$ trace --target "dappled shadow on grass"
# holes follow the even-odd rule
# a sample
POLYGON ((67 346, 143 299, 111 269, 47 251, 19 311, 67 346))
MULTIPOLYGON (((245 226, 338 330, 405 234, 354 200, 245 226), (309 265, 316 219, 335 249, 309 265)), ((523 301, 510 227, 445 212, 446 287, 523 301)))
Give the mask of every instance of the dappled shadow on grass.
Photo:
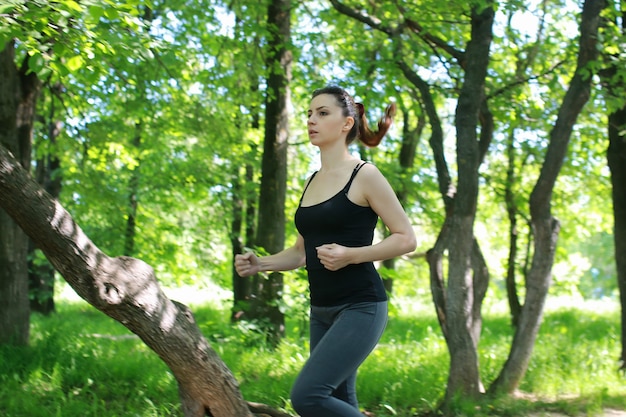
MULTIPOLYGON (((0 346, 0 410, 14 410, 4 415, 34 417, 56 415, 58 409, 70 410, 73 415, 107 417, 123 415, 152 416, 180 416, 176 383, 164 363, 144 344, 122 325, 83 302, 70 303, 58 303, 58 313, 48 317, 33 315, 31 347, 0 346)), ((626 385, 611 363, 619 343, 619 317, 614 314, 596 314, 572 308, 551 311, 546 314, 529 368, 521 389, 530 394, 470 404, 458 415, 475 416, 538 416, 543 411, 593 415, 604 408, 626 409, 626 385)), ((436 318, 427 305, 407 312, 401 308, 392 309, 388 325, 379 345, 361 368, 358 381, 359 398, 363 407, 374 412, 377 417, 424 415, 435 410, 445 391, 448 375, 449 355, 436 318)), ((231 324, 229 306, 192 305, 193 313, 204 335, 235 375, 247 400, 261 402, 289 411, 289 389, 308 355, 308 343, 300 317, 287 317, 288 337, 275 349, 268 345, 261 330, 248 323, 231 324)), ((495 378, 507 356, 513 333, 507 314, 490 314, 485 317, 479 351, 481 376, 487 386, 495 378)))
POLYGON ((498 416, 527 416, 531 417, 548 416, 574 416, 578 417, 589 416, 604 416, 609 414, 613 417, 626 417, 626 412, 621 410, 626 410, 626 400, 623 395, 609 395, 603 390, 582 395, 565 395, 554 398, 547 398, 537 395, 519 392, 512 396, 506 397, 483 403, 479 406, 487 415, 498 416))

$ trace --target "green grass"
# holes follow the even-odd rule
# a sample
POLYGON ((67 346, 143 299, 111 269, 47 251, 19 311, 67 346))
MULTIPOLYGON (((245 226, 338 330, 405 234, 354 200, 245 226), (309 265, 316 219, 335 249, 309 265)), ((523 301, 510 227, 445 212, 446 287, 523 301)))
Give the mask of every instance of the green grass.
MULTIPOLYGON (((158 357, 124 327, 85 303, 67 300, 58 302, 57 313, 49 318, 33 314, 30 347, 0 346, 0 409, 4 417, 48 417, 61 416, 126 417, 181 416, 174 377, 158 357)), ((626 409, 626 383, 617 371, 620 342, 618 309, 586 309, 579 305, 547 310, 528 371, 520 387, 522 395, 469 404, 458 404, 458 416, 518 416, 559 411, 568 415, 597 415, 604 408, 626 409)), ((435 409, 445 391, 448 368, 448 352, 431 307, 427 300, 395 301, 388 327, 378 347, 362 366, 359 375, 359 396, 362 406, 380 416, 415 416, 435 409)), ((290 387, 307 355, 307 338, 301 335, 301 322, 289 323, 289 335, 275 351, 263 343, 263 336, 254 327, 229 324, 228 305, 193 303, 192 308, 204 334, 235 375, 247 400, 261 402, 292 412, 288 399, 290 387)), ((486 387, 496 378, 507 355, 512 335, 506 314, 493 312, 485 316, 479 352, 481 376, 486 387)))

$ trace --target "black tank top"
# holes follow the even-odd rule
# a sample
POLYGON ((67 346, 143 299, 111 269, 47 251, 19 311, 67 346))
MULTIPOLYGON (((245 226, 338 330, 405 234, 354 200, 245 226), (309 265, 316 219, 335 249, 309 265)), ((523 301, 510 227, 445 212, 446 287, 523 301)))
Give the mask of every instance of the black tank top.
MULTIPOLYGON (((371 207, 360 206, 348 199, 347 195, 354 178, 364 163, 356 166, 348 182, 340 192, 326 201, 310 206, 302 206, 302 196, 295 217, 295 225, 304 239, 306 258, 306 266, 309 280, 311 304, 315 306, 334 306, 349 303, 368 301, 386 301, 387 297, 382 281, 372 262, 349 265, 337 271, 330 271, 324 268, 317 256, 316 246, 333 243, 349 247, 371 246, 378 217, 371 207)), ((316 174, 315 171, 303 192, 303 196, 316 174)))

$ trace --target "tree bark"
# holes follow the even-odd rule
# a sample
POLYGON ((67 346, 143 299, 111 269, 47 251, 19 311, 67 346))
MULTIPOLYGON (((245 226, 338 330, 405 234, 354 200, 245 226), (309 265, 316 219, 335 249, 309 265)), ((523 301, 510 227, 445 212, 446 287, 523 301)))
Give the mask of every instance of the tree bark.
MULTIPOLYGON (((40 88, 40 82, 35 73, 27 74, 28 66, 28 57, 24 60, 20 69, 15 66, 15 42, 7 42, 4 50, 0 51, 0 146, 4 146, 12 151, 24 169, 30 170, 32 138, 35 108, 40 88)), ((0 209, 0 343, 27 345, 29 341, 29 317, 30 313, 28 293, 28 271, 27 266, 28 238, 19 227, 5 212, 0 209)), ((4 199, 6 195, 0 194, 0 198, 4 199)))
MULTIPOLYGON (((131 170, 130 177, 128 184, 128 206, 127 206, 124 247, 124 255, 130 257, 135 254, 136 225, 139 203, 139 190, 141 166, 141 160, 138 158, 137 165, 131 170)), ((131 145, 134 152, 139 157, 141 153, 143 130, 143 125, 142 121, 135 122, 135 133, 131 145)))
POLYGON ((509 223, 509 249, 506 278, 505 280, 506 284, 507 296, 511 318, 512 327, 517 327, 521 310, 521 305, 517 291, 516 274, 516 270, 518 251, 518 234, 517 219, 519 211, 516 201, 513 189, 515 180, 515 138, 512 132, 508 138, 507 149, 507 161, 508 165, 505 186, 505 202, 509 223))
MULTIPOLYGON (((620 297, 621 311, 621 337, 622 347, 620 357, 620 367, 621 371, 626 371, 626 132, 626 104, 624 106, 610 113, 608 119, 608 129, 609 145, 607 151, 607 159, 611 174, 613 211, 614 219, 614 246, 618 285, 620 297)), ((618 71, 624 71, 623 63, 613 56, 615 60, 603 75, 606 90, 610 96, 616 97, 623 96, 626 86, 626 82, 621 81, 616 84, 614 80, 623 80, 623 78, 617 77, 618 71), (618 62, 622 67, 618 69, 618 62)), ((622 9, 621 13, 616 10, 621 15, 622 35, 626 37, 626 9, 622 9)))
MULTIPOLYGON (((284 250, 285 236, 285 203, 287 167, 288 127, 288 110, 290 106, 289 86, 291 77, 292 54, 288 47, 290 43, 290 16, 291 4, 290 0, 272 0, 268 6, 269 54, 266 62, 269 72, 267 83, 265 127, 258 223, 256 244, 271 254, 284 250)), ((263 279, 256 280, 255 297, 252 304, 251 318, 268 319, 270 324, 267 335, 271 344, 275 344, 285 335, 284 316, 279 307, 284 285, 282 273, 272 272, 263 279)))
MULTIPOLYGON (((400 170, 400 183, 396 194, 402 206, 406 207, 410 188, 412 184, 411 172, 412 172, 414 165, 416 151, 423 132, 426 125, 426 117, 422 111, 416 115, 415 127, 411 127, 410 113, 409 109, 405 107, 401 101, 398 103, 402 111, 403 119, 402 137, 402 141, 398 159, 400 170)), ((394 281, 392 277, 384 277, 383 282, 386 290, 389 294, 393 294, 393 285, 394 281)), ((383 267, 394 271, 397 258, 391 258, 383 261, 383 267)))
POLYGON ((614 221, 614 233, 615 255, 618 286, 620 295, 621 313, 621 333, 622 347, 620 357, 621 369, 626 371, 626 133, 626 107, 625 107, 609 115, 609 139, 610 143, 607 153, 608 164, 611 172, 612 194, 614 221))
MULTIPOLYGON (((28 259, 30 306, 31 310, 48 316, 55 311, 54 291, 55 275, 55 270, 46 259, 41 258, 33 241, 29 239, 29 252, 28 259)), ((62 178, 59 157, 51 152, 46 152, 44 156, 38 159, 35 171, 36 181, 54 198, 59 198, 62 186, 62 178)), ((62 123, 56 119, 54 97, 51 97, 51 108, 48 123, 48 140, 53 150, 57 142, 57 137, 61 134, 62 123)), ((52 89, 60 90, 60 85, 56 85, 52 89)))
POLYGON ((54 266, 80 296, 96 308, 124 325, 143 340, 171 369, 178 383, 183 412, 186 417, 199 417, 207 415, 215 417, 239 417, 252 416, 243 398, 233 375, 202 335, 191 312, 186 306, 168 299, 160 289, 152 268, 140 260, 127 257, 111 258, 98 249, 88 238, 63 207, 36 184, 5 147, 0 147, 0 205, 38 246, 54 266))
MULTIPOLYGON (((230 238, 233 260, 236 255, 244 252, 244 245, 242 237, 242 229, 244 221, 244 208, 245 200, 242 182, 247 181, 247 177, 242 181, 242 169, 238 166, 233 168, 232 181, 232 195, 231 206, 232 218, 230 228, 230 238)), ((233 305, 231 311, 231 321, 235 322, 244 318, 250 301, 251 289, 251 277, 239 277, 233 262, 232 269, 233 305)))
POLYGON ((482 10, 472 9, 472 30, 471 39, 466 49, 465 77, 459 97, 456 113, 458 179, 458 189, 454 199, 450 227, 449 256, 449 281, 447 293, 446 315, 448 324, 448 347, 450 354, 450 371, 444 403, 444 409, 459 395, 472 398, 479 395, 481 386, 479 377, 477 349, 473 339, 472 328, 474 297, 472 277, 472 254, 474 242, 473 227, 477 207, 478 187, 478 169, 480 161, 480 149, 476 131, 479 123, 479 114, 484 96, 484 84, 488 65, 494 15, 494 9, 490 6, 482 10))
POLYGON ((591 80, 589 64, 598 58, 597 37, 601 11, 606 5, 605 0, 586 0, 583 7, 579 53, 576 71, 563 101, 554 127, 550 134, 550 141, 540 175, 530 197, 531 224, 535 236, 532 262, 527 279, 526 298, 519 319, 509 356, 499 375, 490 388, 490 393, 502 392, 511 393, 516 389, 526 372, 536 338, 542 319, 545 301, 551 281, 551 274, 560 226, 558 219, 554 218, 551 213, 551 200, 555 183, 566 154, 573 127, 579 114, 590 96, 591 80))

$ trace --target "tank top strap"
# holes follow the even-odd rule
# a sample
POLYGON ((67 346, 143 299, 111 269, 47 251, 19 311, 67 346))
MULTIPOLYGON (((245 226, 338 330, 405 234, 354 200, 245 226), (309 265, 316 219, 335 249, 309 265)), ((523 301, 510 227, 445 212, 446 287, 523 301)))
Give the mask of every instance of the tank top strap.
POLYGON ((302 192, 299 203, 299 205, 300 207, 304 196, 304 195, 313 179, 317 173, 319 171, 315 171, 311 176, 306 184, 304 189, 302 192))
POLYGON ((348 182, 344 188, 344 193, 347 193, 355 177, 359 171, 364 165, 368 163, 367 161, 364 161, 366 162, 360 163, 355 167, 351 176, 348 182))

